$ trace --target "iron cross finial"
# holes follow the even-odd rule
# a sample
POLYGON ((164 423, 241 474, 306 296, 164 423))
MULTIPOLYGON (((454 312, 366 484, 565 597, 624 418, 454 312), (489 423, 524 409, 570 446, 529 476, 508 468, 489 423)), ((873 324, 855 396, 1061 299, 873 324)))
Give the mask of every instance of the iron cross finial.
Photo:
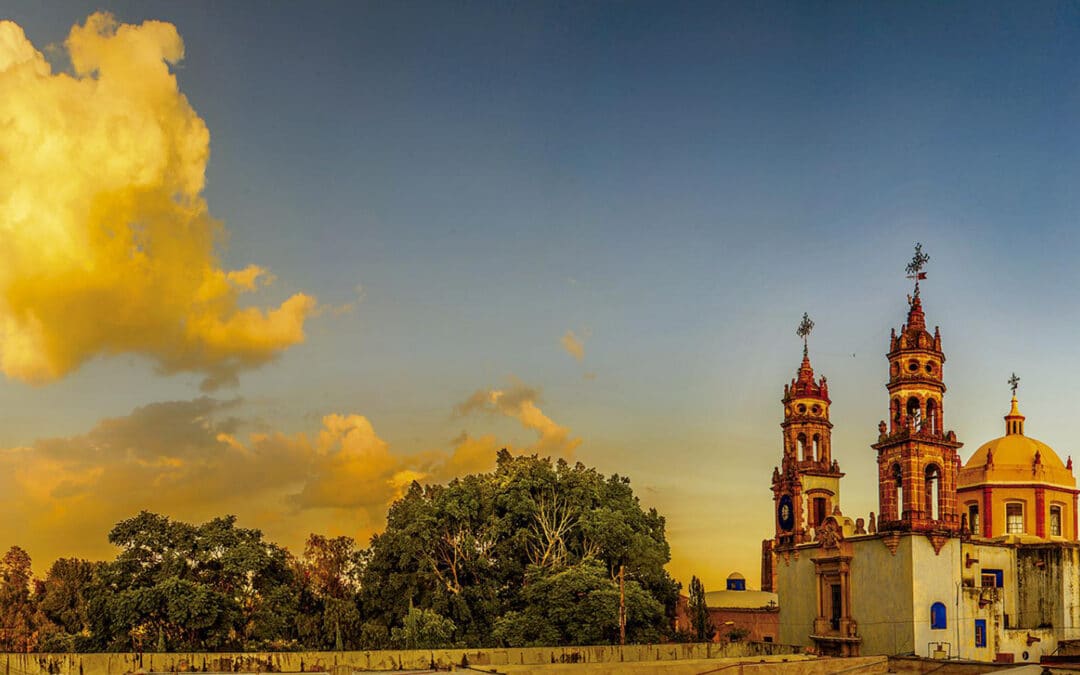
POLYGON ((808 355, 807 339, 814 327, 814 323, 810 318, 805 311, 802 319, 796 330, 796 334, 804 340, 804 357, 808 355))
POLYGON ((914 255, 910 262, 906 265, 907 278, 915 280, 915 285, 914 296, 917 298, 919 294, 919 281, 926 279, 926 273, 922 271, 926 264, 930 260, 930 256, 922 251, 922 247, 921 242, 916 242, 914 255))
POLYGON ((1009 379, 1008 382, 1012 390, 1013 397, 1015 397, 1017 389, 1020 379, 1014 372, 1009 379))

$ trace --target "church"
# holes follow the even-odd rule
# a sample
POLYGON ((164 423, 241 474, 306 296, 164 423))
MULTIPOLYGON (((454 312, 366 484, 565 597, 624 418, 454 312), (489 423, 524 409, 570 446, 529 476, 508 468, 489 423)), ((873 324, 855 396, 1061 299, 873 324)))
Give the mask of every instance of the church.
POLYGON ((916 282, 904 324, 890 336, 886 358, 887 419, 879 423, 876 450, 879 509, 866 520, 844 516, 840 500, 841 468, 831 449, 830 399, 826 377, 816 378, 805 339, 813 325, 805 315, 798 334, 804 338, 803 360, 783 397, 783 456, 772 477, 776 534, 762 543, 762 589, 779 594, 779 642, 804 645, 824 655, 905 655, 1004 662, 1038 662, 1043 655, 1070 651, 1080 643, 1080 546, 1077 535, 1077 491, 1071 457, 1065 463, 1052 448, 1028 436, 1012 377, 1012 401, 1004 420, 1004 435, 984 443, 963 463, 959 452, 963 444, 945 424, 945 358, 940 330, 929 331, 918 284, 927 258, 919 245, 908 271, 916 282))

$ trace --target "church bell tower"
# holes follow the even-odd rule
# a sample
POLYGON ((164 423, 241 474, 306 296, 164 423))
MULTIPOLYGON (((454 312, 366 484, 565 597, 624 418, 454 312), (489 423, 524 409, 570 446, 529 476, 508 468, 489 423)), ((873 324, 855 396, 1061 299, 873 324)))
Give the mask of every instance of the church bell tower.
POLYGON ((794 379, 783 390, 784 419, 782 423, 783 453, 781 466, 774 469, 772 483, 776 519, 775 544, 777 548, 789 547, 812 539, 811 531, 823 522, 839 505, 839 482, 842 475, 831 451, 831 430, 833 425, 829 420, 829 400, 826 378, 815 379, 808 353, 807 339, 813 327, 813 323, 805 313, 796 333, 804 340, 803 359, 794 379))
POLYGON ((907 267, 909 277, 915 280, 914 294, 910 296, 907 320, 898 333, 892 330, 888 355, 889 422, 880 422, 878 442, 871 446, 878 452, 879 486, 879 531, 914 531, 951 535, 960 533, 961 525, 956 495, 959 460, 957 450, 962 446, 952 431, 944 431, 943 400, 946 389, 942 374, 945 361, 939 330, 936 326, 933 335, 928 331, 920 296, 919 281, 926 278, 922 270, 929 258, 916 243, 915 255, 907 267))

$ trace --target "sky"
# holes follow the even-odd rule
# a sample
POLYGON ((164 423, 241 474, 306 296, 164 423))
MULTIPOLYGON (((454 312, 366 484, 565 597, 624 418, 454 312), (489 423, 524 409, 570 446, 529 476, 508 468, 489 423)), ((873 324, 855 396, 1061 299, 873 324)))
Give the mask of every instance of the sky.
POLYGON ((1080 322, 1080 190, 1080 6, 1064 3, 534 3, 16 2, 0 10, 0 519, 0 547, 23 545, 42 572, 57 556, 109 559, 108 529, 144 508, 194 522, 229 513, 297 552, 310 531, 365 540, 384 526, 386 505, 414 479, 439 482, 492 467, 498 447, 564 458, 628 477, 642 503, 666 515, 674 576, 686 585, 694 574, 715 590, 732 570, 758 580, 761 540, 773 536, 771 472, 781 459, 781 394, 802 360, 795 329, 804 311, 817 323, 808 345, 815 370, 830 381, 834 455, 844 471, 840 508, 852 518, 877 510, 874 440, 886 414, 887 336, 904 321, 910 284, 903 270, 917 241, 931 257, 921 291, 929 325, 940 325, 946 354, 944 421, 964 443, 962 458, 1003 432, 1014 370, 1029 434, 1071 455, 1080 322))

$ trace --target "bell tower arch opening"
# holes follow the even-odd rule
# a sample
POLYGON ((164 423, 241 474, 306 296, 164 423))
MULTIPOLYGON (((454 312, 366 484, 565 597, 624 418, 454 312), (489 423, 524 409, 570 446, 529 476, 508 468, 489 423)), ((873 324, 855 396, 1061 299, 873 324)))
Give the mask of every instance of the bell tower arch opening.
MULTIPOLYGON (((903 516, 904 509, 903 492, 904 494, 903 481, 903 471, 899 463, 894 463, 891 470, 894 483, 894 507, 887 512, 894 519, 899 519, 903 516)), ((884 508, 881 512, 884 520, 884 508)))
POLYGON ((940 491, 941 471, 935 464, 931 464, 926 467, 925 474, 925 495, 926 503, 923 510, 926 516, 935 521, 940 519, 940 491))

